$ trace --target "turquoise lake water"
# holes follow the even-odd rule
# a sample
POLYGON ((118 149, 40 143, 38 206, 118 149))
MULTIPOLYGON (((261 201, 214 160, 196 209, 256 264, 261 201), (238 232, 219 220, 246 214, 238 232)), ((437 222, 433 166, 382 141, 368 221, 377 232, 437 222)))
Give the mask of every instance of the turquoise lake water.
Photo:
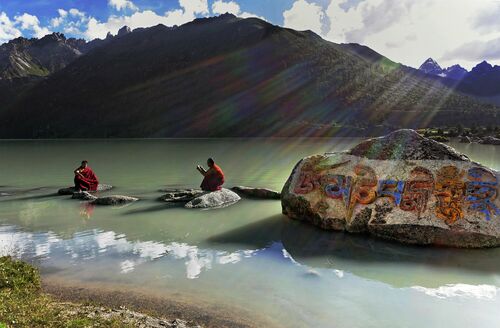
MULTIPOLYGON (((0 255, 10 254, 33 262, 41 267, 44 278, 77 286, 106 286, 171 298, 176 297, 201 306, 216 304, 218 308, 257 318, 278 327, 500 327, 500 249, 470 250, 406 246, 355 235, 323 231, 303 223, 289 220, 281 214, 280 201, 244 199, 231 207, 215 210, 191 210, 169 207, 157 201, 163 187, 197 187, 201 179, 195 168, 212 155, 227 174, 226 186, 240 185, 266 187, 280 190, 297 161, 307 155, 347 149, 359 141, 355 139, 258 139, 168 140, 28 141, 0 141, 0 255), (72 184, 73 171, 82 159, 87 159, 101 181, 116 186, 112 193, 140 197, 139 202, 121 208, 91 207, 84 203, 54 194, 58 189, 72 184)), ((472 159, 496 170, 500 170, 500 147, 451 143, 472 159)))

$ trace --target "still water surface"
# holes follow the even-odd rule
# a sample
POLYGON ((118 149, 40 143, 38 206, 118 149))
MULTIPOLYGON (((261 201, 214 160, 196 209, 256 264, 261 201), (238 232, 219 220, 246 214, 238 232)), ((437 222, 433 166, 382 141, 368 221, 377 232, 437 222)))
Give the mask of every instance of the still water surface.
MULTIPOLYGON (((232 140, 134 140, 88 141, 0 141, 0 254, 10 254, 38 263, 46 280, 69 281, 78 285, 96 284, 143 290, 157 296, 175 295, 194 303, 210 302, 222 308, 242 309, 276 326, 293 327, 500 327, 500 249, 478 250, 462 250, 404 246, 363 237, 323 231, 302 223, 289 220, 281 215, 280 201, 258 201, 245 199, 230 208, 205 211, 169 208, 155 199, 161 195, 158 189, 174 186, 197 187, 201 178, 194 168, 212 155, 227 174, 227 186, 240 185, 267 187, 280 190, 294 165, 302 156, 345 149, 359 142, 354 139, 320 139, 314 140, 274 139, 232 140), (72 184, 73 170, 83 158, 88 160, 102 182, 117 186, 113 193, 137 196, 142 200, 124 208, 90 207, 84 203, 53 194, 57 189, 72 184)), ((493 146, 451 144, 473 159, 495 169, 500 170, 500 149, 493 146)))

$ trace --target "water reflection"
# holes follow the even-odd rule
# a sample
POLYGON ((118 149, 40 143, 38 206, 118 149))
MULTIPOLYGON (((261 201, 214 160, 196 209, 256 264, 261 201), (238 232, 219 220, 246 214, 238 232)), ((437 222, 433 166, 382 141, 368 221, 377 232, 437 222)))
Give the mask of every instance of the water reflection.
POLYGON ((168 244, 152 241, 128 241, 125 235, 109 231, 91 230, 77 233, 70 239, 60 239, 54 232, 40 233, 33 233, 20 231, 14 226, 0 226, 0 256, 11 255, 20 258, 49 260, 53 254, 57 258, 53 261, 60 263, 66 262, 81 265, 86 261, 93 260, 99 257, 116 262, 115 271, 125 274, 133 271, 139 266, 166 256, 171 259, 184 261, 186 279, 197 279, 203 271, 209 270, 215 265, 235 264, 256 254, 259 250, 241 250, 234 252, 206 249, 184 243, 173 242, 168 244))
POLYGON ((488 249, 474 250, 404 245, 373 238, 365 235, 356 235, 338 232, 325 231, 304 223, 290 220, 280 214, 210 238, 211 243, 243 244, 251 248, 260 248, 275 242, 281 242, 287 255, 297 263, 313 268, 324 268, 347 271, 366 278, 384 282, 396 287, 409 287, 417 285, 429 287, 437 287, 451 282, 476 284, 486 281, 493 283, 498 283, 500 268, 500 263, 497 259, 500 255, 500 249, 488 249), (421 274, 424 267, 428 272, 421 274))

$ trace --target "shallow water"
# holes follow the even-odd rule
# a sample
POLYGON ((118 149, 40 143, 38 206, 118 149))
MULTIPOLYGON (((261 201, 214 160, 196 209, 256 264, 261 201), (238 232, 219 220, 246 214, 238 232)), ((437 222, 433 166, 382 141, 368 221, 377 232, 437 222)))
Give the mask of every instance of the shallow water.
MULTIPOLYGON (((170 186, 198 186, 200 177, 194 168, 209 156, 214 156, 227 174, 227 186, 244 185, 280 189, 297 161, 305 155, 345 149, 358 142, 354 139, 319 139, 306 141, 297 139, 238 139, 218 140, 15 141, 0 141, 0 254, 12 254, 39 264, 46 278, 84 285, 96 284, 140 289, 155 295, 176 296, 195 302, 210 302, 220 308, 242 309, 278 327, 500 327, 500 249, 464 250, 404 246, 365 237, 325 231, 282 217, 279 201, 244 200, 228 208, 205 211, 169 208, 155 199, 162 194, 157 190, 170 186), (65 196, 53 195, 58 188, 71 184, 74 169, 81 159, 88 159, 103 183, 116 185, 113 193, 137 196, 142 200, 124 208, 91 207, 65 196)), ((452 144, 473 159, 495 169, 500 169, 500 149, 495 146, 452 144)))

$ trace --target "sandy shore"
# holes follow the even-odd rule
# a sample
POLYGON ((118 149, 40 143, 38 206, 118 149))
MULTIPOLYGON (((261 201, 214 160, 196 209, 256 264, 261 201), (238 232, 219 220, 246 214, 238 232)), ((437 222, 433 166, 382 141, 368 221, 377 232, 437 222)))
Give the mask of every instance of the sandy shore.
POLYGON ((277 327, 277 324, 242 309, 230 309, 206 300, 188 300, 177 294, 162 296, 154 295, 139 288, 133 288, 129 286, 111 285, 95 283, 83 285, 79 282, 62 281, 58 279, 44 277, 42 285, 43 291, 53 296, 60 301, 65 302, 88 303, 115 309, 125 308, 153 316, 173 320, 178 319, 186 321, 191 325, 199 325, 203 327, 227 327, 236 328, 277 327))

